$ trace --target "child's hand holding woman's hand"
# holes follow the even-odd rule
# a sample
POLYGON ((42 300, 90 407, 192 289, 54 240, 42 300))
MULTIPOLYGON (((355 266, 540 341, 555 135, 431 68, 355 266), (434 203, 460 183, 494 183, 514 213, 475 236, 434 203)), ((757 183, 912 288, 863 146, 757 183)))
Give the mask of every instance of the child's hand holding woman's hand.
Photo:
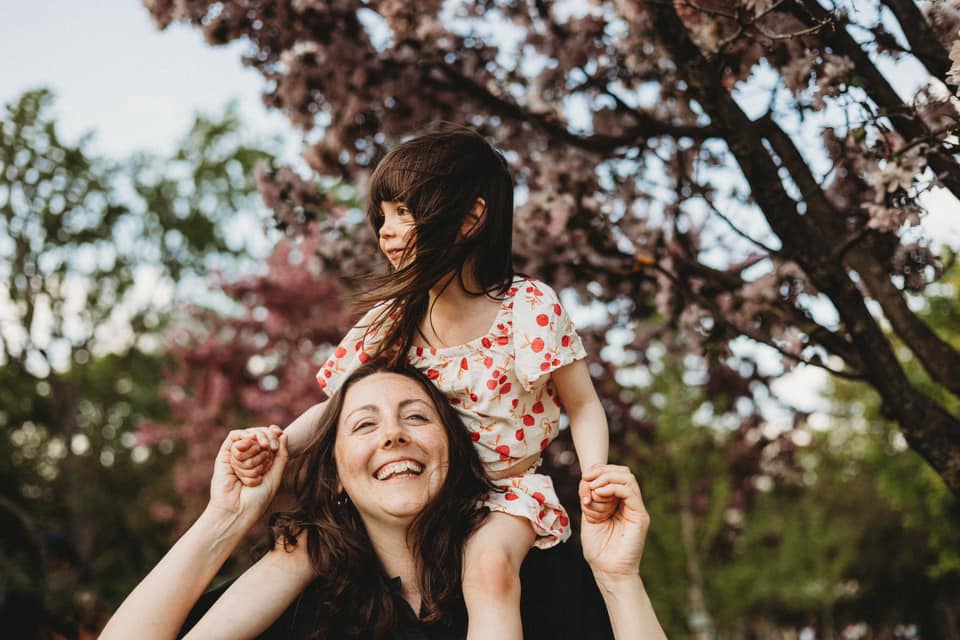
POLYGON ((601 521, 592 520, 587 517, 585 508, 581 532, 581 538, 584 555, 594 572, 608 576, 629 577, 638 575, 640 564, 649 523, 649 518, 642 500, 637 480, 628 467, 613 465, 597 465, 584 472, 583 479, 591 488, 592 494, 606 506, 612 507, 612 513, 601 521))
POLYGON ((271 468, 280 446, 280 437, 284 431, 278 426, 272 425, 268 427, 259 427, 246 429, 240 432, 240 437, 234 440, 230 447, 230 465, 237 477, 243 485, 250 487, 258 486, 271 468))
POLYGON ((252 521, 260 517, 268 507, 280 485, 283 470, 287 461, 286 438, 278 427, 275 436, 276 449, 267 448, 270 458, 267 468, 254 484, 243 483, 234 470, 232 464, 232 454, 234 446, 252 437, 255 441, 259 434, 244 430, 231 431, 222 445, 215 461, 213 476, 211 480, 211 497, 206 511, 219 522, 252 521))
POLYGON ((599 474, 607 466, 598 464, 591 467, 584 472, 579 484, 578 494, 580 498, 582 515, 587 522, 594 524, 602 523, 612 517, 618 506, 618 499, 600 494, 594 490, 600 486, 599 474))

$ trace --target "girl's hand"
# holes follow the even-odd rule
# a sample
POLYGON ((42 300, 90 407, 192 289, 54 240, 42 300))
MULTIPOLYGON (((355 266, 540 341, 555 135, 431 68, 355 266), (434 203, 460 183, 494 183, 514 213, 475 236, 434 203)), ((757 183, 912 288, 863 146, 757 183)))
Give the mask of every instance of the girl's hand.
POLYGON ((642 500, 637 480, 628 467, 613 465, 596 465, 583 473, 583 480, 597 500, 605 501, 613 505, 612 514, 605 520, 597 521, 585 516, 582 521, 581 534, 584 556, 598 580, 602 577, 607 579, 634 578, 639 574, 640 563, 650 520, 642 500))
MULTIPOLYGON (((584 519, 594 524, 599 524, 613 516, 619 505, 619 500, 615 498, 605 498, 597 495, 592 491, 589 483, 585 479, 581 478, 579 485, 578 492, 580 499, 581 511, 584 519)), ((598 468, 604 466, 598 464, 593 467, 598 468)))
POLYGON ((283 432, 281 428, 275 425, 268 427, 249 428, 241 431, 242 437, 231 444, 230 451, 230 463, 234 472, 242 483, 247 486, 257 486, 265 475, 270 469, 276 452, 279 446, 279 437, 283 432))
MULTIPOLYGON (((250 430, 235 430, 230 432, 221 446, 216 458, 211 483, 211 498, 208 508, 234 519, 242 516, 252 521, 260 517, 266 510, 279 488, 283 470, 288 458, 285 435, 281 432, 276 438, 277 449, 271 465, 255 486, 245 486, 231 464, 231 450, 235 444, 250 437, 250 430)), ((270 428, 279 431, 279 426, 270 428)))

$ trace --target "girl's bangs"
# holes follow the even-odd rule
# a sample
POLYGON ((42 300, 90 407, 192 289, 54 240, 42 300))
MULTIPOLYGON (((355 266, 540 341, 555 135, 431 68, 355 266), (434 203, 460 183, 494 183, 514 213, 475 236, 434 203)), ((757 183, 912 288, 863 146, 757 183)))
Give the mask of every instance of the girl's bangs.
POLYGON ((410 168, 399 166, 385 166, 382 171, 378 171, 373 177, 373 181, 370 186, 371 204, 376 204, 378 209, 380 203, 385 202, 407 201, 410 195, 417 186, 424 181, 422 174, 410 168))

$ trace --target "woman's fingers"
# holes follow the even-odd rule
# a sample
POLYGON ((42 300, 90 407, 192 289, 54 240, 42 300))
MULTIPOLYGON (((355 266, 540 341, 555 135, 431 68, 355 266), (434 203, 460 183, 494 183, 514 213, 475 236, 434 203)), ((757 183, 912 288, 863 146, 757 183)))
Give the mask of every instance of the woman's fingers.
POLYGON ((632 472, 628 467, 616 465, 604 465, 603 467, 594 470, 597 472, 588 479, 584 477, 588 485, 592 489, 605 484, 614 483, 627 484, 632 483, 636 484, 636 480, 632 472))
POLYGON ((285 466, 288 460, 287 441, 287 436, 281 433, 277 437, 277 449, 271 465, 265 474, 266 478, 278 485, 285 466))

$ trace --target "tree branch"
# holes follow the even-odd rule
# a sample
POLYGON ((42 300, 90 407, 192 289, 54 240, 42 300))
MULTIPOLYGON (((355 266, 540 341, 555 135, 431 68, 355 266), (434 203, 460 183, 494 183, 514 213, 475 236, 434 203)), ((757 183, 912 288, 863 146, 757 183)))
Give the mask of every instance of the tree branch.
POLYGON ((912 50, 910 53, 920 61, 928 70, 931 74, 940 79, 945 79, 951 65, 948 53, 940 44, 923 14, 913 0, 882 0, 883 4, 889 8, 896 18, 912 50))
POLYGON ((600 153, 609 153, 620 148, 637 146, 650 138, 664 136, 702 140, 718 137, 719 133, 711 127, 676 125, 659 121, 639 111, 633 114, 639 120, 637 125, 621 135, 615 136, 601 134, 581 135, 572 132, 551 116, 531 112, 514 102, 493 94, 443 61, 429 61, 422 64, 439 71, 451 86, 445 86, 429 73, 424 73, 424 83, 463 93, 477 100, 499 115, 535 125, 553 138, 579 148, 600 153))
MULTIPOLYGON (((716 61, 706 59, 692 41, 672 5, 653 3, 649 7, 655 33, 668 34, 660 42, 672 55, 680 72, 703 109, 724 133, 727 142, 752 190, 755 199, 783 246, 782 253, 799 264, 816 288, 832 301, 849 333, 851 341, 862 359, 866 377, 882 398, 884 410, 896 419, 911 446, 929 462, 955 494, 960 495, 960 421, 914 387, 906 376, 888 340, 869 311, 861 294, 841 264, 832 259, 832 243, 823 243, 823 228, 817 228, 810 216, 801 216, 778 176, 776 165, 761 143, 755 124, 749 119, 722 84, 723 74, 716 61)), ((833 39, 828 29, 823 38, 833 39)))
MULTIPOLYGON (((836 53, 845 55, 854 63, 857 74, 863 79, 863 88, 894 126, 906 139, 927 138, 930 133, 924 124, 902 100, 887 80, 870 59, 868 53, 847 33, 845 21, 838 21, 837 28, 824 30, 822 38, 836 53)), ((945 187, 949 189, 954 196, 960 198, 960 168, 955 159, 941 152, 933 151, 927 157, 931 168, 940 176, 945 187)), ((823 8, 817 0, 804 0, 804 6, 810 13, 813 20, 818 21, 831 18, 832 14, 823 8)))

